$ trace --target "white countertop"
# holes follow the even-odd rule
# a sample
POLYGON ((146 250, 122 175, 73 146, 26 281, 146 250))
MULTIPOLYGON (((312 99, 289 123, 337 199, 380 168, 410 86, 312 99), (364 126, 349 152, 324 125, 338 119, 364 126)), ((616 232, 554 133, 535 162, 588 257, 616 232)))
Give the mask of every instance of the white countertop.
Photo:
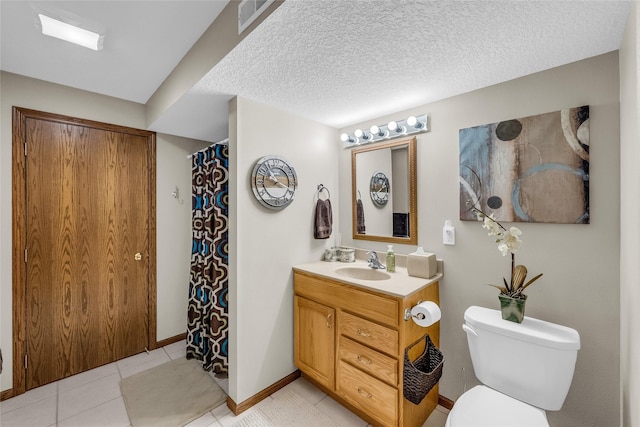
POLYGON ((369 269, 367 262, 360 260, 349 263, 319 261, 297 265, 293 267, 294 271, 309 273, 343 283, 377 291, 391 295, 401 297, 405 297, 423 288, 432 284, 442 278, 442 263, 438 260, 438 273, 434 276, 428 279, 409 276, 405 267, 396 267, 396 271, 392 273, 383 270, 379 270, 388 274, 391 278, 384 280, 361 280, 343 276, 336 273, 336 270, 346 267, 356 267, 369 269))

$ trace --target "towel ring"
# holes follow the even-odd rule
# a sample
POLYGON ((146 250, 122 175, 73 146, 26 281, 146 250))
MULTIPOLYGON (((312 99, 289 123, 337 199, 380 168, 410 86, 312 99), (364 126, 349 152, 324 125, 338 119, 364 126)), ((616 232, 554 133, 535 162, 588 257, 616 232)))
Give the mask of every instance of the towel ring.
POLYGON ((324 189, 327 193, 327 199, 331 198, 330 197, 330 193, 327 187, 326 188, 323 184, 319 184, 317 187, 316 195, 320 198, 320 194, 324 189))
POLYGON ((358 195, 358 199, 361 200, 361 194, 359 190, 357 190, 358 195))

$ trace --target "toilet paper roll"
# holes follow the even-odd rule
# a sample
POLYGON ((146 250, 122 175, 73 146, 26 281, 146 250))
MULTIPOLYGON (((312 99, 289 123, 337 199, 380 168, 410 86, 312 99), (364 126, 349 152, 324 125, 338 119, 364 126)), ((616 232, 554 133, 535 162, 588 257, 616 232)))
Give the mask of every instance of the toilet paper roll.
POLYGON ((419 304, 415 306, 411 309, 412 318, 415 323, 419 326, 423 327, 427 327, 432 325, 441 319, 441 311, 438 305, 431 301, 427 301, 419 304))

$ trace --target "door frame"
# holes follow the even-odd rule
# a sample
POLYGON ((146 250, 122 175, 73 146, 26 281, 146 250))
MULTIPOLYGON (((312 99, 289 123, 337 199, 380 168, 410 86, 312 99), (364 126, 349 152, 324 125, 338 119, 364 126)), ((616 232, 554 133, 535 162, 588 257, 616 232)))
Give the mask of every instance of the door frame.
POLYGON ((51 121, 94 128, 106 131, 120 132, 145 137, 147 141, 147 159, 148 163, 147 180, 149 186, 148 239, 148 340, 147 348, 151 350, 156 348, 157 298, 156 269, 156 136, 155 132, 40 111, 13 106, 12 111, 12 275, 13 364, 13 374, 12 395, 16 396, 26 391, 25 357, 27 353, 26 282, 27 277, 25 256, 26 246, 26 183, 25 132, 27 118, 51 121))

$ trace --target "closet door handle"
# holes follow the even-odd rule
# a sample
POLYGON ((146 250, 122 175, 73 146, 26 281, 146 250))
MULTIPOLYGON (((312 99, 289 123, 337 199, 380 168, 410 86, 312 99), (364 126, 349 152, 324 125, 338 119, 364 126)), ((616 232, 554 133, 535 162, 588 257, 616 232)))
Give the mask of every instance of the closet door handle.
POLYGON ((326 317, 326 327, 330 329, 331 327, 332 329, 332 315, 330 312, 326 317))

